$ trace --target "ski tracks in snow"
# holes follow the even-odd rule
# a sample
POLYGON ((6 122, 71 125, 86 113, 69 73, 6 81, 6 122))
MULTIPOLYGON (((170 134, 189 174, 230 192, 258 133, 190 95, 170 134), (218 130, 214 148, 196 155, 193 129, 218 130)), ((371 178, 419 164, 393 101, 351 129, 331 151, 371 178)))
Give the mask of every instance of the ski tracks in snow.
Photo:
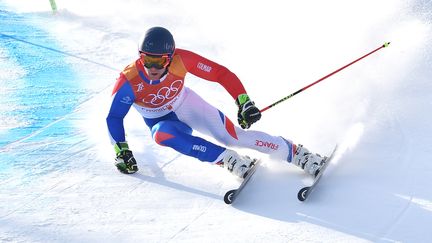
MULTIPOLYGON (((385 108, 385 114, 390 125, 396 129, 401 137, 398 139, 404 143, 399 146, 404 149, 398 153, 401 155, 395 161, 394 159, 395 166, 402 166, 399 170, 406 172, 404 173, 398 173, 399 175, 403 175, 404 177, 405 192, 408 193, 409 200, 407 200, 399 211, 395 215, 394 219, 389 219, 390 222, 382 228, 381 232, 375 235, 376 240, 385 241, 390 241, 394 242, 396 240, 390 238, 391 234, 403 220, 409 210, 413 205, 413 191, 411 190, 414 177, 411 164, 412 162, 409 157, 414 154, 412 150, 413 143, 401 123, 400 115, 392 111, 390 107, 383 105, 385 108)), ((395 198, 398 194, 394 194, 395 198)))

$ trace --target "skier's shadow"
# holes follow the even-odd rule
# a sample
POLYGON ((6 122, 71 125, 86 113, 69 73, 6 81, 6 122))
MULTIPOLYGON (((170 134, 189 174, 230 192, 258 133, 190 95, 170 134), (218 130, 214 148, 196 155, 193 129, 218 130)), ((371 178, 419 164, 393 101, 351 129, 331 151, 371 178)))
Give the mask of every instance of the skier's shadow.
MULTIPOLYGON (((187 192, 214 199, 220 200, 222 196, 211 193, 183 185, 176 182, 170 181, 165 178, 164 173, 162 169, 178 159, 183 155, 179 154, 172 159, 168 161, 161 165, 157 165, 156 163, 149 163, 144 166, 146 169, 151 171, 152 173, 140 172, 130 175, 136 178, 149 183, 152 183, 171 188, 187 192), (149 175, 146 174, 153 174, 149 175)), ((158 158, 152 155, 148 154, 147 153, 146 158, 150 161, 158 161, 158 158)))
POLYGON ((156 184, 172 188, 178 190, 184 191, 186 192, 195 194, 206 197, 219 200, 221 199, 220 195, 213 194, 205 191, 200 190, 190 187, 171 181, 169 181, 164 178, 158 177, 154 177, 138 173, 137 173, 133 175, 132 176, 147 182, 156 184))
MULTIPOLYGON (((338 195, 331 189, 331 185, 336 185, 340 182, 340 178, 328 176, 325 180, 321 181, 317 189, 304 203, 297 200, 297 192, 303 185, 304 174, 293 172, 276 174, 265 167, 258 169, 254 176, 246 187, 232 205, 235 209, 271 219, 289 223, 306 223, 312 227, 317 226, 330 229, 336 232, 340 232, 373 242, 380 240, 382 236, 380 232, 376 233, 375 228, 377 224, 382 225, 383 233, 394 225, 389 223, 395 216, 391 213, 394 209, 381 206, 383 212, 376 215, 363 205, 361 201, 353 201, 344 195, 338 195), (371 225, 369 222, 375 222, 371 225), (353 215, 357 217, 350 217, 353 215)), ((398 212, 399 217, 403 216, 406 208, 410 205, 410 197, 406 196, 406 206, 397 195, 403 195, 402 192, 389 191, 379 197, 384 199, 378 201, 375 205, 393 200, 401 205, 398 212)), ((424 214, 428 210, 416 205, 410 207, 410 210, 417 210, 419 215, 424 214)), ((425 194, 421 198, 430 198, 429 194, 425 194)), ((356 181, 348 182, 343 183, 354 185, 356 181)), ((349 188, 349 185, 344 185, 337 188, 349 188)), ((331 170, 326 173, 331 174, 335 171, 331 170)), ((374 212, 378 209, 370 209, 374 212)))
POLYGON ((297 198, 298 191, 303 185, 302 180, 304 176, 303 172, 293 172, 289 174, 283 173, 277 174, 265 167, 258 169, 256 173, 247 186, 231 206, 241 211, 267 218, 292 224, 303 223, 307 222, 311 225, 318 225, 324 228, 330 228, 337 231, 357 236, 365 239, 374 240, 374 238, 369 235, 353 231, 348 228, 344 228, 343 224, 339 224, 337 220, 325 210, 326 205, 321 202, 320 197, 324 196, 323 192, 317 191, 305 202, 300 202, 297 198))

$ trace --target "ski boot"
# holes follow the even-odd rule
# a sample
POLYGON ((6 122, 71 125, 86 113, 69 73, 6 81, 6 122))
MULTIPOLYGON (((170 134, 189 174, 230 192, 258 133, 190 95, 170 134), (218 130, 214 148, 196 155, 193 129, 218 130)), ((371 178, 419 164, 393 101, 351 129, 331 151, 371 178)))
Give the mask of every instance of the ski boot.
POLYGON ((228 149, 226 149, 221 155, 222 158, 217 164, 223 167, 228 169, 231 173, 241 178, 244 178, 245 174, 251 167, 255 163, 256 159, 252 159, 248 156, 243 156, 232 150, 228 149))
POLYGON ((301 168, 307 173, 315 177, 317 176, 319 172, 321 167, 323 166, 325 162, 325 158, 320 156, 319 154, 314 154, 309 152, 308 149, 304 148, 303 145, 299 144, 300 145, 293 145, 293 151, 294 151, 292 160, 291 162, 301 168))

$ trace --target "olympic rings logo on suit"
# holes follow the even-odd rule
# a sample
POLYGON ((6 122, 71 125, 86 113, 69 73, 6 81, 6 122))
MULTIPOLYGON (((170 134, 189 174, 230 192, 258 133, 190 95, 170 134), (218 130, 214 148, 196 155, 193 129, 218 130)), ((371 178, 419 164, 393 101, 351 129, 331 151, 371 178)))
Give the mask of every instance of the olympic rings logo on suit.
POLYGON ((158 93, 149 94, 142 100, 144 103, 153 105, 154 106, 158 106, 163 105, 163 104, 177 96, 179 92, 182 88, 183 82, 182 80, 174 80, 169 87, 165 86, 166 87, 162 87, 156 92, 158 93))

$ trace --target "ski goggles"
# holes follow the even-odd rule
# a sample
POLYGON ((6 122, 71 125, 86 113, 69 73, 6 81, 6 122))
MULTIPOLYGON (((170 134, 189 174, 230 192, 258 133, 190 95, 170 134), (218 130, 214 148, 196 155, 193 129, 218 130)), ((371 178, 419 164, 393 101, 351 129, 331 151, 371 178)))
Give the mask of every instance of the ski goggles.
POLYGON ((147 54, 143 52, 140 52, 140 57, 141 61, 146 68, 151 68, 153 67, 157 69, 162 69, 167 67, 171 61, 171 59, 169 55, 167 54, 159 55, 155 55, 147 54))

